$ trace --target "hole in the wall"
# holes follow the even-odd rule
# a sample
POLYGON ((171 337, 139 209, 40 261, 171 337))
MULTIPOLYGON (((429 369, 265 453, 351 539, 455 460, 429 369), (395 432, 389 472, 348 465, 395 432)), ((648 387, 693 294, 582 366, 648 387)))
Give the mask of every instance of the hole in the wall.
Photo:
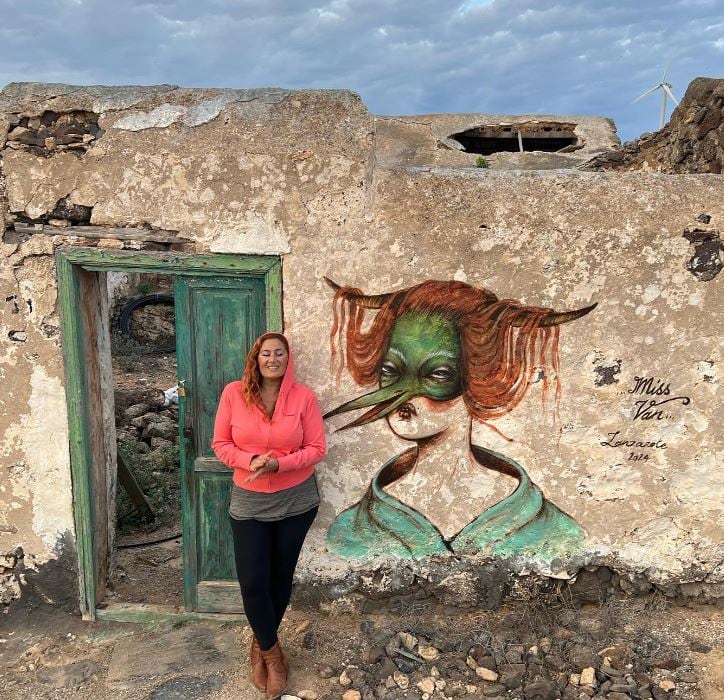
POLYGON ((12 314, 17 314, 21 311, 17 302, 17 295, 10 295, 5 298, 6 303, 12 302, 13 305, 11 311, 12 314))
POLYGON ((89 206, 74 204, 67 197, 59 200, 52 212, 48 216, 51 218, 65 219, 76 225, 81 224, 90 224, 93 208, 89 206))
POLYGON ((7 147, 34 150, 38 155, 49 157, 55 152, 69 151, 81 155, 86 152, 93 142, 102 136, 104 132, 98 125, 99 115, 91 111, 78 110, 65 112, 46 111, 37 116, 16 116, 12 119, 11 128, 7 137, 7 147))
POLYGON ((28 216, 23 212, 15 212, 14 216, 17 221, 27 224, 49 224, 58 226, 79 225, 90 225, 93 209, 93 207, 76 204, 70 201, 68 197, 60 198, 52 210, 36 218, 32 218, 28 216))
POLYGON ((486 155, 503 152, 517 152, 521 150, 526 151, 558 152, 564 149, 568 151, 583 147, 575 133, 576 124, 565 123, 525 122, 520 124, 506 125, 482 125, 453 134, 449 137, 462 145, 465 152, 486 155))
POLYGON ((682 235, 694 246, 694 253, 687 263, 687 269, 697 280, 705 282, 714 280, 724 267, 724 263, 721 257, 721 253, 724 249, 719 230, 704 230, 695 228, 693 229, 686 229, 682 235))

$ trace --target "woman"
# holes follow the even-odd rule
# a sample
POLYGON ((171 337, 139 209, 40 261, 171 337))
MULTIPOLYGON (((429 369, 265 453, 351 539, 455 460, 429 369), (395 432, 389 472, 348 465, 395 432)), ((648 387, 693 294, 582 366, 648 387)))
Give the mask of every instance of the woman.
POLYGON ((271 699, 281 697, 287 685, 288 663, 277 638, 277 631, 290 599, 294 571, 304 539, 317 513, 319 497, 314 470, 326 453, 323 423, 317 399, 309 387, 296 382, 288 341, 280 333, 266 333, 257 339, 248 353, 242 380, 231 382, 223 390, 216 416, 212 447, 218 459, 234 470, 230 509, 236 566, 245 612, 254 633, 251 648, 252 682, 271 699))
POLYGON ((335 291, 335 321, 331 335, 332 360, 338 359, 338 377, 345 365, 355 381, 362 386, 379 385, 378 389, 346 403, 327 414, 325 418, 356 409, 371 409, 343 428, 359 426, 384 417, 395 435, 416 445, 386 463, 375 476, 362 499, 336 517, 327 535, 332 550, 346 557, 360 557, 386 553, 408 558, 448 552, 534 559, 555 566, 582 549, 585 532, 574 520, 546 499, 521 466, 512 459, 471 442, 472 419, 499 433, 488 421, 503 416, 519 404, 533 382, 541 379, 544 403, 553 377, 557 405, 560 395, 558 356, 559 325, 589 313, 595 306, 563 314, 546 308, 527 306, 513 300, 499 300, 492 292, 460 282, 430 281, 392 293, 369 296, 354 288, 342 288, 328 280, 335 291), (379 310, 367 330, 362 330, 366 309, 379 310))

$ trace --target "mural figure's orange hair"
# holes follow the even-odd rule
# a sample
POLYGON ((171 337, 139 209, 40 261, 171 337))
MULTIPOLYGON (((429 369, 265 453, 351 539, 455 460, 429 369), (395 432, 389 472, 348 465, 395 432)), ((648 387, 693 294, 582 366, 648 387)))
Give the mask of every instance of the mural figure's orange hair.
POLYGON ((385 295, 368 329, 364 329, 366 307, 358 301, 363 295, 360 289, 348 287, 337 288, 333 301, 334 320, 330 338, 332 361, 338 381, 345 366, 356 383, 362 386, 371 386, 379 381, 381 365, 395 321, 403 314, 410 312, 426 315, 440 315, 456 324, 461 337, 464 400, 472 417, 482 422, 505 415, 518 405, 533 382, 541 379, 544 405, 552 382, 554 382, 556 412, 560 397, 559 360, 558 349, 560 327, 543 324, 545 320, 554 310, 549 308, 528 306, 514 300, 500 300, 489 290, 477 288, 463 282, 430 280, 406 289, 385 295))

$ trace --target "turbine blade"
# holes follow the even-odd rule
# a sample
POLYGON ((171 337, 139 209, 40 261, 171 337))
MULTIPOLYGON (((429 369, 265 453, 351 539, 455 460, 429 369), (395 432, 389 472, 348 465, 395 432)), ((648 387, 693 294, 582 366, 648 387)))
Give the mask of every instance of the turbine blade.
POLYGON ((663 89, 677 106, 679 105, 679 101, 676 99, 671 90, 667 85, 662 85, 663 89))
POLYGON ((663 76, 662 83, 666 83, 666 81, 671 62, 671 57, 670 57, 666 65, 663 76))
POLYGON ((632 103, 637 101, 651 94, 657 90, 661 86, 657 85, 652 88, 648 90, 632 101, 632 103))

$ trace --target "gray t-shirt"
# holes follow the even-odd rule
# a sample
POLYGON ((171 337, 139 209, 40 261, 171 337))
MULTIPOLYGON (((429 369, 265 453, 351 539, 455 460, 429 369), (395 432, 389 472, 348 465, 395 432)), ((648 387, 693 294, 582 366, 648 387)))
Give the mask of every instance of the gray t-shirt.
POLYGON ((244 520, 253 519, 263 521, 275 521, 306 512, 319 505, 320 497, 315 472, 313 474, 303 482, 290 488, 270 493, 257 492, 244 489, 232 483, 232 488, 229 511, 230 516, 237 520, 244 520))

